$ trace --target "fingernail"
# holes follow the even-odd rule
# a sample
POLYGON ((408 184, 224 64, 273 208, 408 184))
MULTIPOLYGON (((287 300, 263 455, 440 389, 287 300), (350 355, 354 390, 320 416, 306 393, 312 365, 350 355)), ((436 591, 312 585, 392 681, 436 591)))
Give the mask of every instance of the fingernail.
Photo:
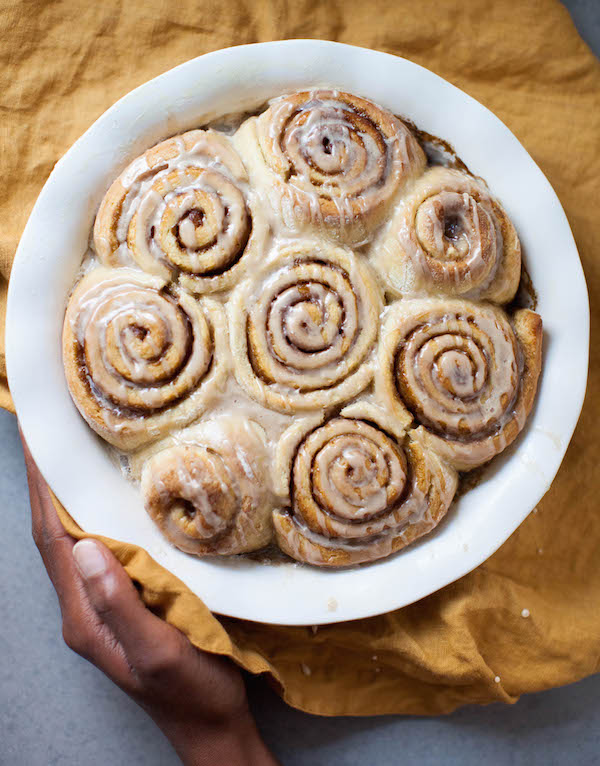
POLYGON ((107 562, 105 557, 99 547, 94 540, 89 539, 85 539, 76 543, 72 551, 75 562, 82 576, 87 579, 103 575, 107 569, 107 562))

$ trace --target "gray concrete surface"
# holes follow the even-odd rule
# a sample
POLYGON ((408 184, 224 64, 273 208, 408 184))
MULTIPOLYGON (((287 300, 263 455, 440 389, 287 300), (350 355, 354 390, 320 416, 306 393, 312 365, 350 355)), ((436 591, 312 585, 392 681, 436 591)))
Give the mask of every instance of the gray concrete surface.
MULTIPOLYGON (((97 670, 68 650, 61 640, 60 616, 55 595, 30 536, 29 508, 23 460, 14 417, 0 411, 0 510, 3 522, 3 538, 0 542, 0 592, 2 596, 2 619, 0 623, 0 766, 72 766, 110 764, 114 766, 176 766, 179 762, 167 741, 143 712, 97 670)), ((600 764, 600 675, 564 688, 528 696, 511 707, 497 705, 463 709, 448 717, 431 719, 388 717, 364 719, 326 719, 302 714, 287 707, 259 680, 249 679, 249 700, 265 739, 286 766, 307 766, 364 764, 373 765, 469 766, 482 763, 503 766, 551 766, 568 763, 578 766, 600 764)), ((600 48, 600 0, 570 0, 566 4, 584 38, 598 55, 600 48)))

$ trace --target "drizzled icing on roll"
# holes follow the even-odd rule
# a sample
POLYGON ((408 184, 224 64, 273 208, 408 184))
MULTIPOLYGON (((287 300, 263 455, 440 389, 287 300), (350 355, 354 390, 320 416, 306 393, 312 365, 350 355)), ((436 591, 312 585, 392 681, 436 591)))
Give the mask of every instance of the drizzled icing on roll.
POLYGON ((309 225, 320 227, 334 236, 348 242, 366 241, 401 189, 422 172, 425 164, 424 154, 407 127, 390 113, 368 101, 339 91, 322 90, 300 93, 278 99, 259 118, 248 120, 234 139, 250 170, 253 181, 268 199, 287 227, 293 230, 309 225))
POLYGON ((372 376, 372 367, 368 363, 377 335, 379 315, 382 307, 380 291, 367 264, 358 260, 350 251, 321 242, 303 240, 289 245, 274 253, 259 276, 240 285, 230 300, 229 309, 233 357, 237 379, 253 398, 272 408, 289 412, 323 407, 353 396, 368 384, 372 376))
POLYGON ((78 285, 69 302, 63 330, 63 355, 69 388, 77 406, 92 428, 115 446, 130 449, 157 438, 165 429, 184 424, 200 412, 214 391, 226 359, 223 349, 224 322, 222 309, 211 301, 198 302, 184 292, 167 290, 164 280, 127 269, 113 270, 98 268, 86 276, 78 285))
POLYGON ((483 183, 460 171, 437 166, 427 171, 402 200, 386 232, 373 247, 372 255, 389 287, 398 295, 412 295, 437 293, 487 299, 503 304, 513 299, 518 286, 521 270, 521 249, 515 230, 503 209, 490 195, 483 183))
POLYGON ((510 443, 522 428, 531 407, 539 373, 541 346, 541 323, 537 315, 527 309, 515 313, 513 328, 501 310, 493 306, 466 301, 429 299, 399 302, 390 310, 382 328, 377 379, 378 390, 398 420, 407 426, 413 419, 425 429, 427 443, 459 468, 471 468, 488 460, 510 443))
MULTIPOLYGON (((417 441, 401 436, 397 439, 376 423, 354 417, 337 417, 315 428, 310 423, 295 451, 290 450, 290 440, 282 439, 276 465, 290 476, 291 507, 289 511, 274 511, 274 526, 279 545, 292 557, 313 564, 327 566, 344 566, 377 559, 401 548, 436 525, 449 507, 456 487, 456 474, 433 456, 428 456, 417 441)), ((356 415, 364 409, 363 415, 372 419, 374 408, 357 404, 341 413, 356 415)))
POLYGON ((177 278, 189 291, 201 293, 222 290, 234 283, 258 253, 263 244, 266 231, 261 215, 257 212, 248 184, 246 171, 228 138, 213 131, 194 130, 159 144, 134 161, 111 186, 101 205, 94 228, 94 242, 99 258, 107 265, 135 263, 145 271, 159 275, 165 279, 177 278))

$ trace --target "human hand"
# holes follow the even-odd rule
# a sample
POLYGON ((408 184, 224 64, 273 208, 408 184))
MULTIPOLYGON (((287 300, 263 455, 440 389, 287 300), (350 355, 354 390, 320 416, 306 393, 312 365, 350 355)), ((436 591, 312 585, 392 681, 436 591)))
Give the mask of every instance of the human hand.
POLYGON ((153 614, 145 607, 125 570, 106 546, 89 538, 76 542, 64 529, 54 507, 48 489, 23 440, 32 514, 32 534, 58 596, 62 615, 64 640, 71 649, 93 663, 145 710, 165 734, 186 766, 252 764, 258 766, 276 766, 276 762, 261 740, 248 707, 244 683, 240 671, 227 659, 198 651, 182 633, 153 614))

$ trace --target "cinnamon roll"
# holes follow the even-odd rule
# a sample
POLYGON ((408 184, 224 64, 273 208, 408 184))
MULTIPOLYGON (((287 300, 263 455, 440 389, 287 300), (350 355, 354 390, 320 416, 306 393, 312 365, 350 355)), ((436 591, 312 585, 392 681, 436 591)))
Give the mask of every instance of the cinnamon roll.
POLYGON ((285 96, 275 100, 268 109, 257 118, 249 118, 236 134, 234 141, 248 168, 254 183, 268 200, 277 217, 291 230, 302 229, 309 225, 318 226, 344 242, 353 243, 367 239, 375 226, 381 221, 398 194, 423 171, 426 161, 423 151, 406 125, 388 111, 362 98, 335 90, 318 90, 285 96))
POLYGON ((146 272, 156 274, 167 280, 177 279, 191 292, 204 293, 222 290, 238 281, 251 261, 260 255, 266 231, 265 223, 253 200, 244 166, 227 137, 213 131, 194 130, 160 143, 132 162, 110 187, 102 202, 94 226, 94 245, 99 258, 105 265, 112 266, 135 263, 146 272))
POLYGON ((168 430, 188 423, 202 411, 216 391, 227 368, 227 331, 221 306, 208 298, 198 301, 178 288, 170 288, 162 278, 129 269, 107 269, 100 266, 81 279, 69 301, 63 328, 63 358, 66 377, 71 395, 79 411, 91 427, 108 442, 124 450, 134 449, 161 436, 168 430))
POLYGON ((316 427, 309 422, 304 433, 295 433, 293 439, 281 439, 276 464, 284 472, 279 487, 290 486, 290 509, 274 511, 273 520, 277 543, 287 554, 300 561, 319 566, 347 566, 376 560, 399 550, 433 529, 447 512, 456 490, 457 474, 434 453, 425 449, 418 438, 400 431, 395 434, 385 428, 385 413, 374 415, 376 409, 358 403, 343 410, 341 414, 316 427))
POLYGON ((517 291, 521 272, 521 247, 514 226, 501 206, 490 194, 482 182, 459 170, 436 167, 426 172, 401 201, 382 240, 374 249, 374 259, 392 292, 400 296, 426 294, 460 295, 464 297, 486 299, 499 303, 510 302, 517 291))
POLYGON ((229 308, 232 353, 237 381, 253 398, 271 408, 284 412, 312 409, 336 404, 357 394, 371 381, 373 373, 372 357, 377 337, 382 301, 379 289, 369 266, 347 250, 324 242, 298 240, 275 252, 261 273, 239 286, 230 299, 229 308))
POLYGON ((185 552, 197 555, 217 554, 224 555, 254 551, 267 545, 272 539, 272 493, 269 489, 267 451, 263 430, 255 423, 239 417, 203 421, 152 449, 154 453, 143 465, 141 487, 146 510, 168 540, 185 552))
POLYGON ((434 450, 458 469, 467 470, 486 462, 512 442, 521 430, 532 407, 541 366, 542 324, 540 316, 526 308, 515 312, 511 323, 503 312, 495 306, 456 299, 423 299, 394 303, 383 324, 379 349, 376 391, 394 418, 405 427, 415 421, 425 446, 434 450))

